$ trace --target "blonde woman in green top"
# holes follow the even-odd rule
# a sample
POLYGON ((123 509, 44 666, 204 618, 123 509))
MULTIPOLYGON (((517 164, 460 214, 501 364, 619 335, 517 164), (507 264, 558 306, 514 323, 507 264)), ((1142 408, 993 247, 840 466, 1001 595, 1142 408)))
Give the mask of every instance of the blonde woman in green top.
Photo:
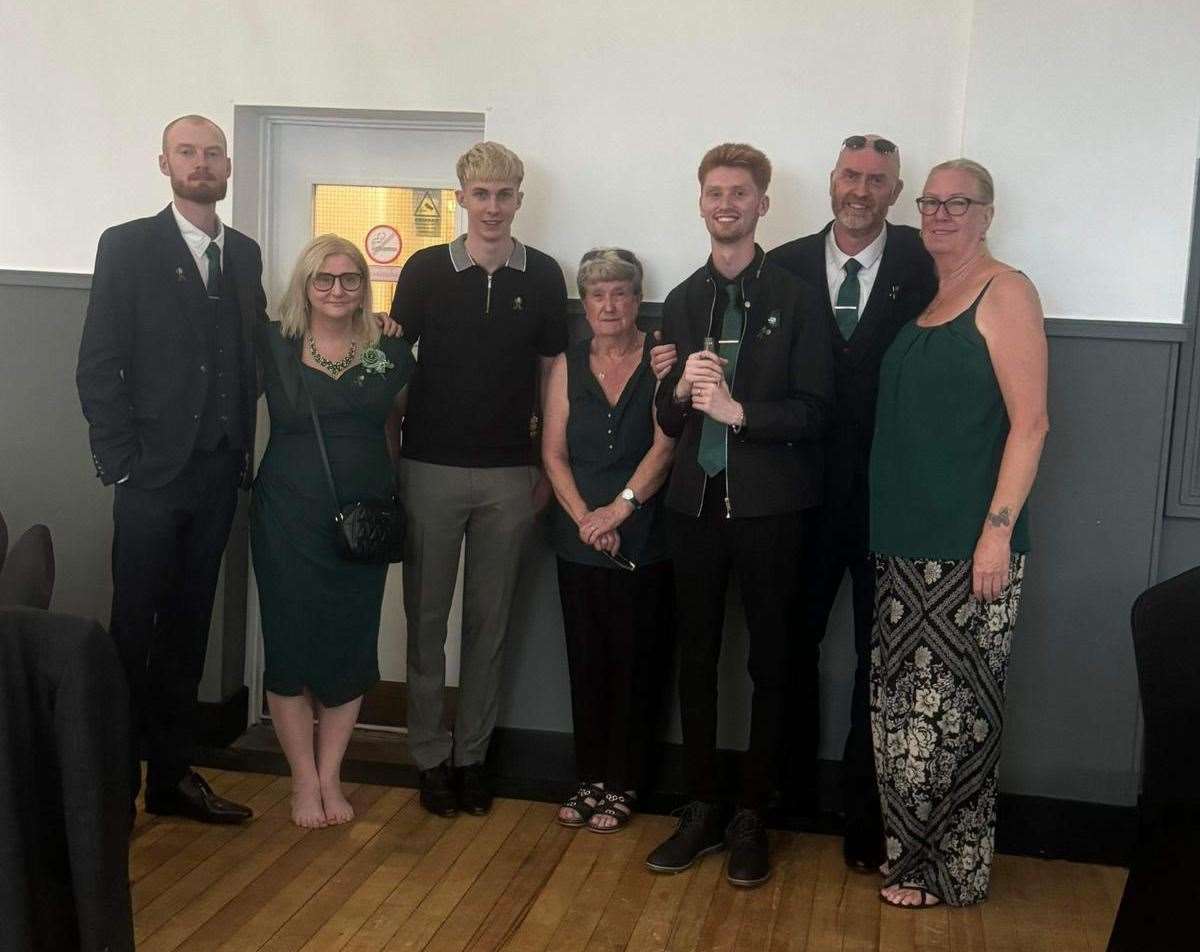
POLYGON ((1006 671, 1029 537, 1025 504, 1034 480, 1046 433, 1047 347, 1039 298, 1029 278, 991 256, 985 239, 994 214, 992 178, 980 164, 961 158, 934 167, 917 202, 922 218, 922 239, 936 265, 939 293, 916 321, 902 328, 883 360, 871 472, 871 549, 876 553, 878 578, 871 678, 872 729, 885 828, 884 901, 897 906, 965 905, 986 899, 994 841, 995 806, 1006 671))

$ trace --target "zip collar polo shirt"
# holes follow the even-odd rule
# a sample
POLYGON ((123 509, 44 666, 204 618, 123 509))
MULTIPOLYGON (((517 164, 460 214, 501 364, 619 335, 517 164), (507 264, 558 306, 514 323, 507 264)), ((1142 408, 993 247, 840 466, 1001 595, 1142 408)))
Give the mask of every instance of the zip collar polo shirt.
POLYGON ((553 258, 514 239, 509 260, 490 275, 472 260, 463 235, 452 242, 416 251, 402 268, 390 314, 402 327, 407 340, 416 347, 417 367, 410 385, 402 448, 403 457, 433 464, 469 467, 521 466, 535 463, 530 423, 537 410, 538 357, 555 357, 567 346, 566 291, 562 270, 553 258))

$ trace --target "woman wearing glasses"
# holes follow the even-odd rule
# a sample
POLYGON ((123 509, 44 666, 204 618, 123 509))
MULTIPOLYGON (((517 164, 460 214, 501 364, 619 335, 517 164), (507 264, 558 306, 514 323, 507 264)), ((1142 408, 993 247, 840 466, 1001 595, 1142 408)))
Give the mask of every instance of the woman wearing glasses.
POLYGON ((936 262, 939 292, 918 319, 902 328, 883 359, 871 468, 871 547, 877 558, 876 616, 871 649, 872 728, 885 831, 884 902, 903 907, 974 903, 986 898, 990 879, 1006 671, 1029 540, 1026 506, 1047 431, 1047 348, 1038 293, 1025 275, 992 257, 985 239, 994 214, 992 178, 980 164, 961 158, 934 167, 918 200, 924 245, 936 262))
POLYGON ((667 557, 658 493, 670 468, 674 442, 657 427, 652 408, 656 382, 649 366, 649 338, 635 324, 641 299, 642 266, 632 252, 611 248, 589 251, 580 262, 577 283, 592 336, 557 357, 547 380, 542 447, 544 467, 558 501, 551 514, 551 538, 558 557, 558 576, 568 654, 579 788, 561 807, 557 819, 564 825, 606 834, 622 829, 632 816, 654 734, 673 628, 671 567, 667 557))
POLYGON ((404 339, 381 337, 372 312, 367 263, 354 244, 331 234, 310 241, 300 253, 279 311, 280 321, 260 326, 256 343, 271 420, 270 440, 254 484, 251 514, 251 546, 260 602, 265 651, 264 685, 274 726, 288 760, 292 779, 292 820, 302 828, 348 822, 355 815, 340 786, 340 767, 365 691, 378 680, 377 638, 387 565, 346 562, 336 547, 333 498, 322 462, 309 406, 318 413, 339 497, 346 501, 389 500, 394 488, 393 448, 384 428, 400 414, 414 360, 404 339))

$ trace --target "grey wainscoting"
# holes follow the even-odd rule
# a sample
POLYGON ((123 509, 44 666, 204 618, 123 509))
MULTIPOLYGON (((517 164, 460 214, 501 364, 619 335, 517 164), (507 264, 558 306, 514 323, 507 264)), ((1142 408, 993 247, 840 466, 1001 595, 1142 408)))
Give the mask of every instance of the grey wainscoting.
MULTIPOLYGON (((1009 679, 1009 720, 1001 785, 1006 792, 1119 805, 1135 802, 1139 759, 1137 690, 1129 632, 1129 609, 1134 596, 1154 581, 1200 562, 1200 520, 1162 516, 1174 489, 1168 479, 1180 355, 1191 330, 1179 325, 1129 325, 1050 321, 1052 428, 1032 506, 1034 540, 1009 679)), ((14 533, 37 521, 51 527, 59 565, 54 608, 108 620, 111 493, 95 480, 74 385, 75 358, 87 299, 88 276, 0 271, 0 508, 14 533)), ((540 538, 529 549, 512 622, 500 723, 509 728, 570 732, 571 718, 553 556, 540 538)), ((229 582, 219 603, 202 696, 211 701, 227 700, 241 684, 244 654, 245 538, 238 536, 227 560, 229 582)), ((846 721, 851 660, 849 609, 842 597, 823 651, 824 691, 823 757, 837 759, 846 721)), ((744 740, 750 692, 744 673, 745 635, 734 599, 722 676, 722 744, 736 747, 744 740)), ((677 717, 667 738, 678 740, 677 717)))
MULTIPOLYGON (((32 523, 45 523, 51 530, 57 570, 52 609, 92 617, 107 626, 111 599, 110 554, 112 534, 112 492, 96 479, 75 384, 77 355, 90 286, 90 275, 0 270, 0 447, 0 506, 13 537, 32 523)), ((244 498, 232 545, 223 565, 208 657, 199 697, 212 704, 238 696, 243 681, 247 553, 244 498)))

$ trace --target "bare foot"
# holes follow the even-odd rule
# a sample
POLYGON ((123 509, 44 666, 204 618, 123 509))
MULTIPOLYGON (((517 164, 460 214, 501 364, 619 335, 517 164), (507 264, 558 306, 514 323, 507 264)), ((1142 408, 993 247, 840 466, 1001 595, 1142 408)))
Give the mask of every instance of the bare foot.
POLYGON ((905 885, 892 885, 881 890, 880 894, 882 899, 890 905, 902 908, 926 908, 941 904, 941 899, 920 887, 905 885))
POLYGON ((330 782, 322 781, 320 791, 323 804, 325 817, 330 825, 336 825, 346 823, 354 819, 355 813, 352 806, 343 794, 339 780, 335 779, 330 782))
POLYGON ((301 784, 293 781, 291 796, 291 813, 293 823, 299 827, 311 829, 321 828, 327 825, 328 819, 322 805, 322 798, 319 784, 301 784))

